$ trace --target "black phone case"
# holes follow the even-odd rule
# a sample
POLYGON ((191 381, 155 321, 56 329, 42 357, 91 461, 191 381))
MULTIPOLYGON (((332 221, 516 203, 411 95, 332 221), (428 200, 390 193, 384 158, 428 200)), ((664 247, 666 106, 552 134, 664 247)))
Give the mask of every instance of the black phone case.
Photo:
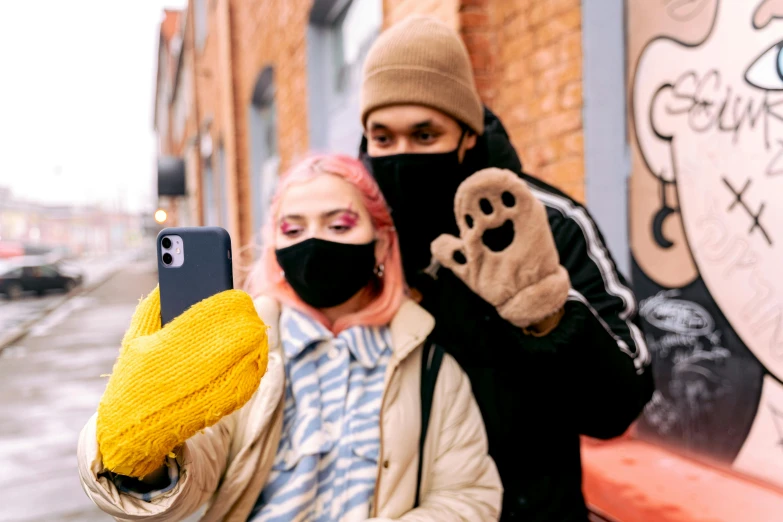
POLYGON ((213 295, 233 288, 233 276, 231 254, 231 240, 227 231, 219 227, 172 227, 164 229, 159 233, 156 241, 162 324, 165 325, 195 304, 213 295), (182 238, 184 255, 183 265, 179 267, 168 267, 163 263, 161 243, 163 237, 168 235, 177 235, 182 238))

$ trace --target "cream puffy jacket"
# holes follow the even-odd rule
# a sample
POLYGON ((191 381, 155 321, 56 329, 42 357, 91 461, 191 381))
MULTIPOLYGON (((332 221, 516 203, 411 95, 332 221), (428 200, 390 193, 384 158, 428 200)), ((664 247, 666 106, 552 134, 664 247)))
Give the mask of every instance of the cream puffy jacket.
MULTIPOLYGON (((412 509, 415 500, 420 426, 420 378, 423 342, 434 326, 434 318, 412 301, 405 301, 390 325, 393 353, 387 369, 381 412, 381 447, 372 521, 493 521, 499 518, 503 490, 495 464, 489 456, 485 428, 466 375, 450 356, 445 356, 438 376, 424 451, 420 507, 412 509)), ((79 473, 84 490, 100 509, 119 520, 181 521, 205 506, 201 521, 245 522, 266 482, 277 450, 282 428, 285 374, 278 332, 279 306, 272 300, 261 298, 255 302, 259 314, 269 327, 270 354, 267 372, 255 394, 245 406, 187 441, 176 454, 180 469, 180 480, 173 489, 148 502, 120 493, 111 480, 101 474, 104 470, 95 435, 95 415, 90 419, 81 434, 78 449, 79 473)))

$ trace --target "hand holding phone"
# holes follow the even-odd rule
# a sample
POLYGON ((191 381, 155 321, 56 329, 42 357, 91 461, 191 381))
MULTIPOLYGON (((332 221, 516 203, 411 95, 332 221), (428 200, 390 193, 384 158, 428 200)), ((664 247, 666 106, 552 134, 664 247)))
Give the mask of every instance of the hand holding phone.
POLYGON ((168 454, 200 431, 240 408, 253 396, 267 367, 268 345, 265 325, 256 312, 252 299, 247 293, 232 288, 230 241, 225 230, 212 228, 181 228, 163 230, 158 238, 159 286, 139 304, 122 342, 122 347, 98 409, 96 420, 96 438, 104 466, 110 471, 133 477, 144 477, 161 468, 168 454))

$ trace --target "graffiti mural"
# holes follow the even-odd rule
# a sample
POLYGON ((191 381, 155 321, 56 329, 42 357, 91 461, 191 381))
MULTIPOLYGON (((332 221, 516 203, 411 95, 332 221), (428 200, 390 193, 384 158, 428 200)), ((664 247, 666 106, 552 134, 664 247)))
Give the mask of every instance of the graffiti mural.
POLYGON ((629 75, 629 122, 633 159, 630 201, 630 222, 634 282, 640 301, 640 312, 653 356, 657 390, 639 425, 642 435, 783 486, 783 176, 783 0, 627 0, 629 75))

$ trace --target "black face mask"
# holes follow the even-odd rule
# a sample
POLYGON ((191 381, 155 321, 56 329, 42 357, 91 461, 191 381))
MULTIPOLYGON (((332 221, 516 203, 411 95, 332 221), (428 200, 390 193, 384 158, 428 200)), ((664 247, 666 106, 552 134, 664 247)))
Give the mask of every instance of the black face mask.
POLYGON ((454 151, 435 154, 403 154, 380 157, 365 157, 374 176, 390 208, 399 239, 403 265, 408 284, 415 285, 421 271, 429 266, 431 259, 430 245, 441 233, 458 234, 454 210, 454 200, 458 186, 470 175, 469 167, 459 161, 459 146, 454 151))
POLYGON ((339 305, 349 300, 370 282, 374 275, 375 261, 375 241, 364 244, 348 244, 311 238, 286 248, 276 250, 276 258, 285 275, 286 279, 293 289, 304 302, 315 308, 327 308, 339 305))

